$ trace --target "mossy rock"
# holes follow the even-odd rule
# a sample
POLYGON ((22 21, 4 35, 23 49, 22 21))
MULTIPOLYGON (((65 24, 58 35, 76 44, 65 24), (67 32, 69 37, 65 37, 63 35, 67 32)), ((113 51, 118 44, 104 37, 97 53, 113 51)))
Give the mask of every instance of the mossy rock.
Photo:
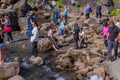
POLYGON ((110 14, 110 16, 120 16, 120 10, 114 9, 113 9, 110 14))

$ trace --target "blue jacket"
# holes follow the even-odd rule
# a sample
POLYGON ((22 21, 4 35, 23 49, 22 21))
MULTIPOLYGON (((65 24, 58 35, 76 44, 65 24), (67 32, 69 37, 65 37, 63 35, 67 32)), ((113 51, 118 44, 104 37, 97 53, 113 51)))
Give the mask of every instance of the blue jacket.
POLYGON ((92 11, 91 7, 87 7, 86 9, 86 13, 91 13, 92 11))

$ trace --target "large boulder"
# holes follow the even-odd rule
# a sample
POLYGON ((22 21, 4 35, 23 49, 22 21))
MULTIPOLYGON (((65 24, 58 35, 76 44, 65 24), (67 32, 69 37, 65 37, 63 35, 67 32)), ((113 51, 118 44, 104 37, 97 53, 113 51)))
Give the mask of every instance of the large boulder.
POLYGON ((14 76, 8 79, 9 80, 26 80, 24 78, 18 75, 17 75, 15 76, 14 76))
POLYGON ((28 11, 32 10, 32 7, 31 9, 30 4, 29 6, 26 2, 26 0, 21 0, 19 1, 14 5, 12 9, 17 11, 18 17, 24 16, 28 11))
POLYGON ((11 62, 9 63, 4 63, 0 65, 0 77, 10 77, 18 74, 20 70, 20 67, 18 62, 11 62))
POLYGON ((119 68, 120 64, 120 58, 119 60, 115 60, 117 61, 107 63, 106 70, 108 74, 110 79, 115 80, 120 80, 120 66, 119 68))
POLYGON ((50 50, 52 47, 52 45, 48 39, 49 38, 43 38, 39 40, 38 43, 38 50, 43 51, 50 50))
POLYGON ((27 31, 28 27, 28 25, 27 18, 25 17, 20 17, 19 19, 18 17, 18 22, 19 26, 22 31, 27 31))

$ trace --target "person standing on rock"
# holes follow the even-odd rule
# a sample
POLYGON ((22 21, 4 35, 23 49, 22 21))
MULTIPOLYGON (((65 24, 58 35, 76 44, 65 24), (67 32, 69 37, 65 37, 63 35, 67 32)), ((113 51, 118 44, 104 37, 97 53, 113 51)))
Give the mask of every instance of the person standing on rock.
POLYGON ((64 15, 65 23, 67 23, 68 12, 68 8, 66 7, 65 6, 64 15))
POLYGON ((27 17, 28 23, 28 28, 27 35, 29 39, 30 39, 33 27, 32 28, 32 23, 35 22, 36 22, 36 17, 33 13, 33 11, 29 11, 26 17, 27 17))
POLYGON ((3 56, 4 52, 4 32, 0 26, 0 63, 1 65, 4 61, 3 57, 5 56, 3 56))
POLYGON ((58 51, 58 46, 56 41, 53 35, 53 24, 51 23, 49 27, 48 36, 48 40, 49 38, 50 43, 52 43, 52 47, 57 51, 58 51))
POLYGON ((59 31, 60 36, 63 36, 64 34, 64 23, 63 18, 61 18, 59 19, 59 23, 60 29, 59 27, 60 33, 59 31))
POLYGON ((37 45, 37 44, 39 40, 39 32, 36 24, 33 22, 32 24, 33 30, 32 28, 32 33, 30 41, 32 42, 32 55, 33 57, 37 57, 38 56, 37 45))
POLYGON ((104 23, 104 26, 102 31, 101 34, 103 34, 105 47, 108 47, 108 43, 107 39, 109 28, 108 23, 104 23))
POLYGON ((90 5, 88 4, 86 8, 86 19, 89 19, 90 15, 90 14, 92 11, 92 9, 90 5))
POLYGON ((10 41, 13 41, 13 38, 11 33, 12 31, 11 21, 9 19, 7 15, 6 14, 2 20, 1 18, 1 22, 4 26, 4 30, 7 36, 7 42, 5 43, 10 43, 10 41))
POLYGON ((111 59, 112 57, 112 48, 114 48, 115 61, 117 59, 118 53, 118 41, 120 37, 120 29, 116 26, 115 25, 113 21, 112 20, 109 24, 109 28, 110 26, 108 33, 107 40, 108 38, 108 59, 111 59))
POLYGON ((79 37, 79 31, 80 33, 79 25, 76 23, 75 23, 73 31, 73 37, 75 48, 76 49, 78 49, 78 45, 79 37))
POLYGON ((98 4, 96 8, 96 18, 101 18, 102 17, 102 13, 101 12, 102 8, 100 4, 98 4))

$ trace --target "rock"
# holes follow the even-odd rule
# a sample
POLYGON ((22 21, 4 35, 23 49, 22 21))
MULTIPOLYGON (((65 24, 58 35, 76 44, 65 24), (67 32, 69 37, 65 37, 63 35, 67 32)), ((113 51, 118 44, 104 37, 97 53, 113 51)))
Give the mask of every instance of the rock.
POLYGON ((46 51, 52 49, 52 45, 48 39, 49 38, 43 38, 39 40, 38 43, 38 50, 42 51, 46 51))
POLYGON ((18 62, 11 62, 9 63, 4 63, 0 65, 0 77, 10 77, 18 74, 20 70, 20 67, 18 62))
POLYGON ((108 5, 108 0, 101 0, 101 1, 104 6, 108 6, 109 4, 108 5))
POLYGON ((7 80, 26 80, 24 78, 18 75, 14 76, 11 78, 7 80))
POLYGON ((24 16, 28 11, 32 10, 32 9, 26 2, 26 0, 21 0, 19 1, 14 5, 12 9, 15 10, 17 10, 18 17, 24 16))
POLYGON ((41 24, 42 27, 40 29, 40 34, 42 34, 47 35, 47 31, 49 30, 47 30, 49 25, 51 24, 49 23, 45 23, 41 24))
POLYGON ((92 24, 96 24, 95 25, 99 23, 98 19, 94 18, 90 18, 85 20, 84 20, 83 24, 88 24, 88 25, 92 24))
POLYGON ((94 57, 96 58, 92 58, 88 63, 90 65, 96 64, 100 62, 101 60, 101 58, 99 57, 94 57))
POLYGON ((6 4, 11 4, 11 0, 2 0, 1 2, 5 3, 6 4))
POLYGON ((66 39, 65 37, 65 42, 68 43, 72 43, 73 39, 73 35, 72 35, 68 37, 66 39))
POLYGON ((40 57, 30 57, 29 60, 30 62, 36 65, 42 65, 43 63, 43 59, 40 57))
POLYGON ((21 17, 19 18, 18 19, 18 23, 20 27, 21 30, 23 31, 27 31, 28 27, 28 25, 27 18, 25 17, 21 17))
POLYGON ((115 60, 117 61, 107 63, 106 68, 106 70, 109 76, 109 79, 116 80, 120 80, 120 74, 119 76, 120 72, 120 66, 119 68, 120 64, 120 58, 119 60, 115 60))

